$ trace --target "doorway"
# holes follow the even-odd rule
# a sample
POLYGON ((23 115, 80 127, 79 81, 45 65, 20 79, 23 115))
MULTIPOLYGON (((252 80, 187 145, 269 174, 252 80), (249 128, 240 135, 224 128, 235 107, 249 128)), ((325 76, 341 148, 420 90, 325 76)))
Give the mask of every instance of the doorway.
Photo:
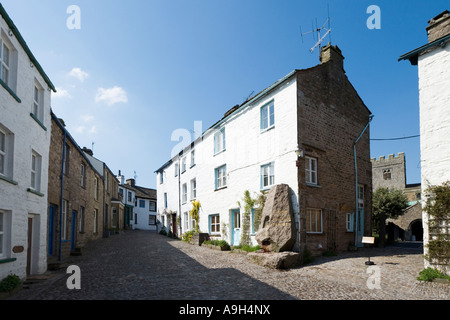
POLYGON ((241 227, 240 210, 238 209, 235 209, 231 210, 231 245, 233 246, 237 246, 240 244, 241 232, 241 227))
POLYGON ((412 235, 411 238, 413 241, 423 241, 423 227, 422 220, 420 219, 413 221, 410 226, 411 234, 412 235))
POLYGON ((31 274, 32 247, 33 241, 32 242, 33 234, 33 219, 32 217, 28 217, 28 236, 27 245, 28 245, 27 252, 27 259, 26 272, 27 276, 31 274))

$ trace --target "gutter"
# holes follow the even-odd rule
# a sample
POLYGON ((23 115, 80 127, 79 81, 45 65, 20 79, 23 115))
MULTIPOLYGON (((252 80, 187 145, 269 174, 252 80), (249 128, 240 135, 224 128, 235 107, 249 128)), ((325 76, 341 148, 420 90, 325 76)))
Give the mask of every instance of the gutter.
POLYGON ((60 200, 60 221, 59 248, 58 261, 61 261, 62 239, 62 227, 63 207, 63 197, 64 177, 64 169, 66 153, 66 130, 64 130, 63 143, 63 154, 62 158, 61 175, 61 179, 60 200))
POLYGON ((446 42, 450 40, 450 34, 443 37, 432 42, 422 46, 407 53, 399 57, 398 60, 399 61, 405 60, 409 60, 412 65, 417 65, 418 63, 418 56, 427 50, 438 46, 442 47, 446 47, 446 42))
POLYGON ((45 73, 43 69, 39 63, 36 59, 23 38, 15 25, 12 20, 9 16, 4 8, 0 2, 0 15, 3 17, 10 29, 10 31, 16 38, 19 43, 25 51, 27 55, 42 77, 52 91, 56 93, 56 90, 49 78, 45 73))

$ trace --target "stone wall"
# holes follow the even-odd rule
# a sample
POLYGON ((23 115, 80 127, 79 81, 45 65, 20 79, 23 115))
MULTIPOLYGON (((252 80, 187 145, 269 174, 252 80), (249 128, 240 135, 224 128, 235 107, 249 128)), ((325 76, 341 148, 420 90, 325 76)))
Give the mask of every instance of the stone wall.
POLYGON ((403 190, 406 186, 406 165, 405 154, 401 151, 397 156, 390 154, 387 158, 383 156, 379 157, 379 159, 373 158, 371 159, 372 165, 372 174, 373 188, 374 192, 377 188, 393 188, 403 190))
MULTIPOLYGON (((298 93, 298 144, 304 151, 304 155, 316 158, 318 170, 318 184, 307 184, 305 176, 306 157, 299 158, 298 165, 298 182, 300 205, 300 246, 305 246, 315 254, 319 254, 327 250, 343 251, 348 249, 349 245, 355 245, 355 233, 346 231, 346 213, 355 212, 356 200, 355 171, 355 164, 353 152, 353 145, 369 121, 370 113, 347 78, 343 66, 343 57, 338 50, 337 54, 330 54, 331 60, 322 59, 322 64, 313 68, 299 71, 297 75, 298 93), (322 214, 322 232, 314 233, 308 233, 306 227, 307 208, 320 209, 322 214)), ((358 184, 364 187, 364 205, 365 209, 364 226, 364 235, 371 235, 371 212, 372 184, 370 154, 370 130, 368 127, 356 146, 358 171, 358 184)), ((335 47, 327 47, 322 50, 336 50, 335 47)))
MULTIPOLYGON (((72 224, 75 224, 75 231, 76 247, 83 247, 87 241, 102 237, 103 225, 103 181, 99 173, 93 169, 88 160, 71 136, 67 133, 66 138, 67 162, 68 166, 63 177, 63 182, 61 179, 63 152, 64 130, 61 122, 54 116, 52 119, 52 133, 50 149, 49 182, 49 193, 48 200, 49 206, 54 206, 55 210, 55 214, 53 222, 53 254, 49 257, 49 261, 59 257, 59 247, 61 244, 61 258, 67 257, 70 253, 70 242, 72 238, 72 224), (65 224, 65 230, 66 236, 62 238, 60 244, 60 235, 61 199, 67 200, 67 212, 65 224), (98 199, 94 198, 94 182, 97 177, 98 185, 98 199), (82 165, 84 165, 85 178, 83 184, 81 176, 82 165), (98 211, 97 222, 94 221, 94 211, 98 211), (94 224, 97 223, 97 232, 94 231, 94 224), (63 183, 62 196, 61 195, 61 183, 63 183), (82 213, 84 207, 84 219, 82 219, 82 213), (73 220, 73 213, 74 211, 76 220, 73 220)), ((50 230, 47 230, 47 238, 51 234, 50 230)))

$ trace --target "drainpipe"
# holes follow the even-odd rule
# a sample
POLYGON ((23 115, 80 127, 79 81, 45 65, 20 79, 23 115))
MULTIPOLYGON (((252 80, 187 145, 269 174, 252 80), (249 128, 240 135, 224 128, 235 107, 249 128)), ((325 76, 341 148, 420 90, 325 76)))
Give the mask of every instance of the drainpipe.
POLYGON ((355 195, 355 247, 357 246, 358 228, 358 209, 359 211, 358 204, 358 175, 357 162, 356 149, 356 145, 363 135, 369 126, 374 116, 370 114, 369 119, 369 120, 367 124, 359 136, 355 141, 353 145, 354 160, 355 172, 355 190, 356 188, 355 195))
POLYGON ((63 207, 63 196, 64 176, 64 169, 66 153, 66 136, 67 132, 64 128, 63 145, 62 163, 61 170, 61 180, 60 201, 60 221, 59 248, 58 261, 61 261, 62 239, 62 227, 63 207))
MULTIPOLYGON (((178 213, 180 216, 180 222, 181 220, 181 160, 180 156, 178 159, 178 190, 179 208, 178 213)), ((180 227, 180 233, 182 232, 181 227, 181 225, 179 226, 176 225, 176 228, 180 227)), ((175 228, 173 228, 174 233, 176 232, 175 228)), ((175 220, 176 222, 177 220, 177 214, 175 220)), ((178 237, 178 234, 177 235, 178 237)))

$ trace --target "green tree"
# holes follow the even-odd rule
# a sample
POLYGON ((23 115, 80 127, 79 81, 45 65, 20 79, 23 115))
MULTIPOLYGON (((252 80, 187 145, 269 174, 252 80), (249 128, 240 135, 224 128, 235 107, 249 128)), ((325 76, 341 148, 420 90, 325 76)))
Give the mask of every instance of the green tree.
POLYGON ((378 188, 373 195, 372 222, 373 220, 374 229, 379 232, 379 246, 382 247, 384 246, 386 231, 385 225, 386 223, 386 219, 395 219, 404 214, 404 210, 408 207, 408 200, 402 190, 394 189, 382 188, 378 188))

